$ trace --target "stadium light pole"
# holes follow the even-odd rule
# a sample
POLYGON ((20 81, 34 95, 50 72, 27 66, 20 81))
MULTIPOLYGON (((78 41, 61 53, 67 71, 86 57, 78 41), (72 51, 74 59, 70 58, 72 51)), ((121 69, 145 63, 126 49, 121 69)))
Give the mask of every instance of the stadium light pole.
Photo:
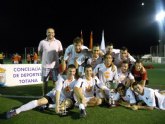
POLYGON ((159 56, 165 56, 165 52, 164 48, 165 42, 165 11, 161 10, 160 12, 156 14, 155 18, 158 23, 159 27, 159 45, 158 43, 159 47, 159 56), (164 54, 163 52, 164 50, 164 54))

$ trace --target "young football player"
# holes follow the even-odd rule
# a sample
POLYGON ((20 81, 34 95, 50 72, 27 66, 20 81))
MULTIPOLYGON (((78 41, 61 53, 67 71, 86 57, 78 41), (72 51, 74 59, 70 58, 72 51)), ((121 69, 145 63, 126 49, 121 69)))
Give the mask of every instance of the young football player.
POLYGON ((137 82, 143 86, 143 87, 147 85, 148 84, 149 84, 148 76, 147 71, 144 67, 142 61, 138 59, 135 63, 135 64, 132 68, 131 72, 133 75, 136 81, 137 82))
POLYGON ((138 97, 139 101, 143 101, 138 103, 140 104, 134 106, 135 110, 142 109, 153 110, 155 108, 162 109, 160 110, 165 110, 165 95, 162 94, 157 90, 152 89, 147 87, 143 87, 142 85, 137 82, 134 82, 132 85, 133 92, 134 91, 137 95, 137 99, 138 97))
POLYGON ((101 95, 103 90, 106 88, 95 75, 93 78, 92 73, 92 66, 90 65, 86 65, 85 68, 85 76, 81 78, 79 78, 74 88, 75 96, 75 101, 78 103, 80 111, 80 117, 85 117, 86 115, 86 111, 85 107, 88 106, 96 106, 101 104, 102 103, 102 99, 100 99, 104 96, 101 95))
POLYGON ((56 88, 55 88, 43 97, 37 100, 33 100, 27 103, 16 109, 11 110, 6 113, 6 118, 8 119, 12 117, 21 113, 22 112, 30 110, 36 108, 36 107, 45 105, 50 104, 55 104, 55 112, 58 114, 60 114, 60 109, 66 106, 66 108, 70 108, 73 103, 73 89, 76 82, 75 76, 76 72, 76 67, 73 65, 69 65, 68 67, 67 74, 66 78, 60 75, 58 77, 56 88), (62 106, 60 106, 64 104, 63 102, 67 103, 67 105, 62 106))

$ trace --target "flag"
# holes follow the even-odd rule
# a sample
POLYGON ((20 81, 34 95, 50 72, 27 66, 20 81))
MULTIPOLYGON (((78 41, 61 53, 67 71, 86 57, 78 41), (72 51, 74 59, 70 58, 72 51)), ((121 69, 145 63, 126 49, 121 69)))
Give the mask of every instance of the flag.
POLYGON ((83 40, 83 34, 81 29, 80 36, 83 40))
POLYGON ((93 32, 91 30, 90 36, 89 49, 91 49, 92 51, 93 43, 93 32))
POLYGON ((104 29, 102 32, 102 37, 100 49, 105 52, 105 44, 104 33, 104 29))
POLYGON ((82 38, 82 44, 84 44, 83 38, 83 34, 81 29, 80 36, 81 40, 82 38))

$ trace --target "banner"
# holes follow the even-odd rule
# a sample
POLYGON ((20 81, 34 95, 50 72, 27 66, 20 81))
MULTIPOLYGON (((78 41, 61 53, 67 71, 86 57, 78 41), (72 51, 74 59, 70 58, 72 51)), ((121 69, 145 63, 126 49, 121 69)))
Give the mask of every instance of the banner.
POLYGON ((25 85, 38 84, 42 83, 41 78, 41 73, 42 71, 41 64, 0 64, 0 86, 14 86, 25 85))

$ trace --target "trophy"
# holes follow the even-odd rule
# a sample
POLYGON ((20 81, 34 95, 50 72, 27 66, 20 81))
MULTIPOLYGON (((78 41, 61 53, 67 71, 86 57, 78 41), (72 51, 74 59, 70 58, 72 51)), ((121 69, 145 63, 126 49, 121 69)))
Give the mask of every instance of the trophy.
POLYGON ((109 99, 109 106, 112 107, 116 107, 115 101, 114 98, 114 92, 110 92, 109 99))
POLYGON ((66 116, 68 112, 67 109, 71 108, 73 105, 73 101, 71 99, 67 98, 68 99, 63 100, 60 105, 60 109, 59 112, 60 116, 66 116))

